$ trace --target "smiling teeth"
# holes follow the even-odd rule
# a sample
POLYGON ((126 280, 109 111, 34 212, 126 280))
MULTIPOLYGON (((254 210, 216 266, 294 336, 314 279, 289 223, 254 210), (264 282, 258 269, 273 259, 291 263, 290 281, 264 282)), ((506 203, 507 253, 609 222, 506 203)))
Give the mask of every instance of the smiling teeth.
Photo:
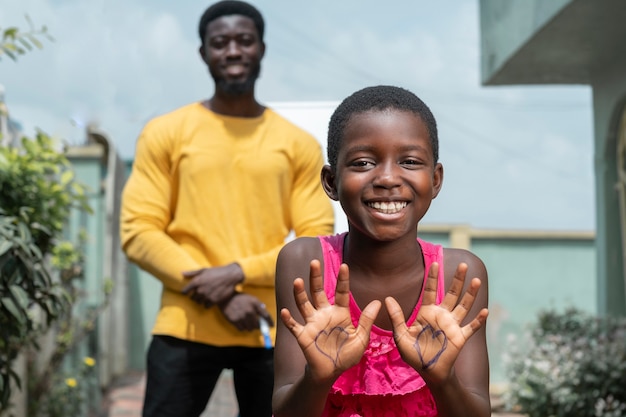
POLYGON ((368 203, 369 206, 383 213, 388 214, 392 214, 396 213, 400 211, 407 206, 407 202, 374 202, 372 203, 368 203))

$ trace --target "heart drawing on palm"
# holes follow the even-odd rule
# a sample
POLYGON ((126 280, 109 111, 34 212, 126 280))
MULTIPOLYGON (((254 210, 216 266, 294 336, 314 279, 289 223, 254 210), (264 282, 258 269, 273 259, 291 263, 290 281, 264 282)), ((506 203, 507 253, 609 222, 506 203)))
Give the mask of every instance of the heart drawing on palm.
POLYGON ((343 346, 347 341, 349 336, 347 331, 343 327, 337 326, 328 331, 324 330, 319 332, 315 339, 315 344, 319 352, 320 352, 331 360, 337 366, 338 357, 343 346))
POLYGON ((434 330, 430 324, 424 327, 419 333, 416 338, 415 347, 421 361, 423 369, 427 369, 435 363, 446 349, 447 345, 447 338, 443 330, 434 330))

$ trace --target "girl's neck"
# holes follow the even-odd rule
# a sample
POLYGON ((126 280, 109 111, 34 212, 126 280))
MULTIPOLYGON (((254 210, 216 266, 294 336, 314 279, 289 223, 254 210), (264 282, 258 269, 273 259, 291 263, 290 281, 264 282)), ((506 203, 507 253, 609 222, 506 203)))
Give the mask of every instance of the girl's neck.
POLYGON ((408 271, 413 271, 423 265, 423 258, 420 245, 417 241, 417 234, 413 235, 408 235, 396 240, 387 242, 377 241, 373 240, 361 235, 357 232, 351 231, 345 236, 344 246, 343 261, 349 265, 351 270, 360 270, 372 275, 405 273, 408 271))

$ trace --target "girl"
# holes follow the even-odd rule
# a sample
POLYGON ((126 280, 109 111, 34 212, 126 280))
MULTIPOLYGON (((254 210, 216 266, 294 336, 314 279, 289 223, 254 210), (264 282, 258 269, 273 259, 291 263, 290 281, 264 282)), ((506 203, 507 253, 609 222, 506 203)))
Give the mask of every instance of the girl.
POLYGON ((490 417, 488 358, 484 326, 487 318, 487 272, 481 260, 468 251, 441 247, 418 239, 418 224, 443 185, 443 167, 438 161, 438 143, 436 122, 428 107, 411 92, 397 87, 377 86, 357 91, 342 102, 331 117, 328 136, 328 165, 321 170, 322 184, 329 198, 339 201, 348 219, 348 232, 334 236, 296 239, 285 246, 278 256, 276 278, 277 304, 281 319, 278 324, 275 351, 274 416, 279 417, 321 416, 380 417, 403 416, 490 417))

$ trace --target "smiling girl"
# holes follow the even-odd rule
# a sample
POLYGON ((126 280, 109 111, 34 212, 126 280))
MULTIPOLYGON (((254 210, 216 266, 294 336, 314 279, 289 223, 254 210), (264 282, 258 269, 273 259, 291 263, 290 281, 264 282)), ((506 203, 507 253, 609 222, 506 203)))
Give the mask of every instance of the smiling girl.
POLYGON ((406 416, 490 417, 489 370, 485 331, 487 312, 487 270, 479 258, 465 250, 444 248, 418 239, 418 225, 442 187, 443 167, 438 161, 437 124, 428 107, 413 93, 399 87, 377 86, 357 91, 342 102, 331 117, 328 136, 328 164, 321 170, 322 184, 327 195, 340 203, 348 221, 348 231, 334 236, 296 239, 285 246, 278 256, 276 281, 278 313, 273 410, 276 417, 324 416, 377 417, 406 416))

